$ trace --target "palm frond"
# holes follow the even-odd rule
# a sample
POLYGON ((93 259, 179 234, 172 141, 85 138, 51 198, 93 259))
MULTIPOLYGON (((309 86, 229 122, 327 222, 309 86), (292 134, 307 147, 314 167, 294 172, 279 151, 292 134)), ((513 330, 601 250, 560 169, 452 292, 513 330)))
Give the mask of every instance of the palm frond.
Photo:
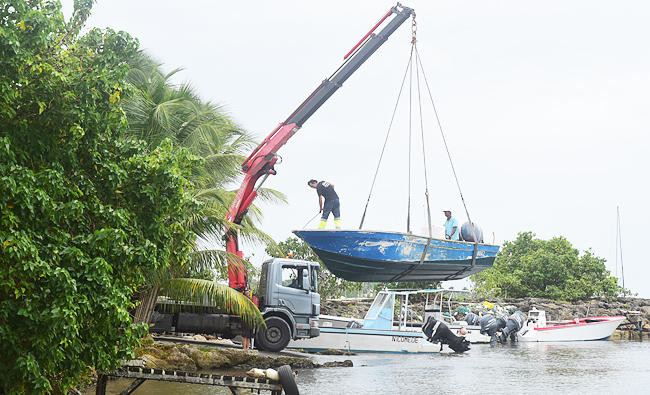
POLYGON ((191 253, 192 264, 195 270, 214 270, 219 278, 226 279, 228 275, 228 267, 232 265, 232 267, 240 267, 235 264, 239 264, 243 265, 247 273, 254 276, 258 270, 247 261, 235 255, 224 250, 206 249, 204 250, 196 250, 191 253))
POLYGON ((248 297, 231 288, 226 285, 212 281, 186 278, 176 278, 168 280, 161 285, 159 295, 168 297, 174 300, 200 305, 214 306, 227 313, 237 315, 248 325, 257 329, 261 328, 265 326, 263 318, 259 310, 248 297))
POLYGON ((271 203, 283 203, 285 204, 289 202, 285 194, 276 190, 267 188, 261 188, 257 190, 258 195, 257 198, 264 202, 271 203))

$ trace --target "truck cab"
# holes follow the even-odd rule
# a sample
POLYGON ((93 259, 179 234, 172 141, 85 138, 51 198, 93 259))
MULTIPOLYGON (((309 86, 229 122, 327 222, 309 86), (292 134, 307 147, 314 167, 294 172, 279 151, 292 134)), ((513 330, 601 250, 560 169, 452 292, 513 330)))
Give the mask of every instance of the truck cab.
POLYGON ((258 291, 259 307, 266 324, 266 329, 259 330, 255 338, 255 347, 269 351, 281 351, 292 340, 319 336, 318 319, 320 312, 320 296, 318 292, 318 272, 321 266, 315 262, 291 259, 274 258, 264 262, 262 266, 258 291))

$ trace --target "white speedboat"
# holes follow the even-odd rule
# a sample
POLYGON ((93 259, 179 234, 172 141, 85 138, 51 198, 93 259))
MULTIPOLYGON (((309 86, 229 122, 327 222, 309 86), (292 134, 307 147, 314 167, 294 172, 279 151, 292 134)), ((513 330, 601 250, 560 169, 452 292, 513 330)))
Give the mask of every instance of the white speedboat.
POLYGON ((578 318, 574 320, 558 321, 547 321, 546 316, 544 311, 533 308, 529 313, 526 325, 519 331, 518 336, 519 341, 524 342, 553 342, 607 340, 621 323, 627 318, 624 316, 609 316, 578 318))
POLYGON ((312 338, 290 341, 288 348, 316 352, 332 349, 348 352, 397 353, 435 353, 441 350, 440 344, 427 341, 422 331, 423 322, 430 316, 442 321, 448 318, 446 323, 452 333, 464 337, 471 342, 489 342, 489 337, 480 334, 480 326, 472 327, 463 322, 450 322, 451 318, 442 314, 443 294, 450 296, 459 291, 440 289, 430 289, 415 291, 381 290, 376 296, 363 321, 349 318, 323 315, 319 316, 320 336, 312 338), (418 315, 409 308, 409 295, 426 294, 424 317, 418 315), (461 334, 461 328, 465 328, 466 334, 461 334))

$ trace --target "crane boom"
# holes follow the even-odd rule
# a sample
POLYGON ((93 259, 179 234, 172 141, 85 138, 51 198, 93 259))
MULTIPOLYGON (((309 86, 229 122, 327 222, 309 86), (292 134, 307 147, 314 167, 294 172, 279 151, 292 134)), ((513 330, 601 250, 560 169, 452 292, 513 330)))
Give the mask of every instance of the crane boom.
MULTIPOLYGON (((395 30, 411 16, 415 14, 414 10, 397 3, 381 19, 352 49, 344 58, 344 62, 328 79, 324 80, 290 116, 266 137, 262 143, 256 148, 242 164, 242 169, 245 174, 244 179, 230 207, 226 219, 235 224, 240 224, 250 206, 257 195, 257 191, 269 175, 276 174, 274 166, 278 159, 277 152, 302 126, 342 85, 388 38, 395 30), (374 30, 392 14, 396 15, 375 35, 374 30), (259 177, 263 177, 262 181, 256 186, 259 177)), ((234 262, 229 265, 229 287, 241 290, 246 288, 247 282, 244 269, 240 262, 234 262)), ((226 250, 242 258, 243 254, 239 249, 236 229, 230 228, 226 235, 226 250)))

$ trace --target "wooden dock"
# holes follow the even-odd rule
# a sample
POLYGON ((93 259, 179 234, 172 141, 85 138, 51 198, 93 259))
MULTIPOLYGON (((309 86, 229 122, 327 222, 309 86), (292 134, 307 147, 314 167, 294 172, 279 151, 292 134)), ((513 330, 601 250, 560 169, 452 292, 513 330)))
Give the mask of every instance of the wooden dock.
POLYGON ((134 391, 143 383, 148 380, 220 386, 224 386, 229 388, 233 394, 237 394, 240 388, 251 389, 261 391, 261 390, 270 391, 272 395, 280 395, 283 389, 281 383, 265 378, 255 378, 240 376, 230 376, 171 370, 158 369, 138 367, 123 367, 112 372, 104 373, 99 375, 96 390, 96 395, 105 395, 108 377, 127 378, 131 378, 136 379, 124 390, 119 394, 126 395, 130 394, 134 391))

